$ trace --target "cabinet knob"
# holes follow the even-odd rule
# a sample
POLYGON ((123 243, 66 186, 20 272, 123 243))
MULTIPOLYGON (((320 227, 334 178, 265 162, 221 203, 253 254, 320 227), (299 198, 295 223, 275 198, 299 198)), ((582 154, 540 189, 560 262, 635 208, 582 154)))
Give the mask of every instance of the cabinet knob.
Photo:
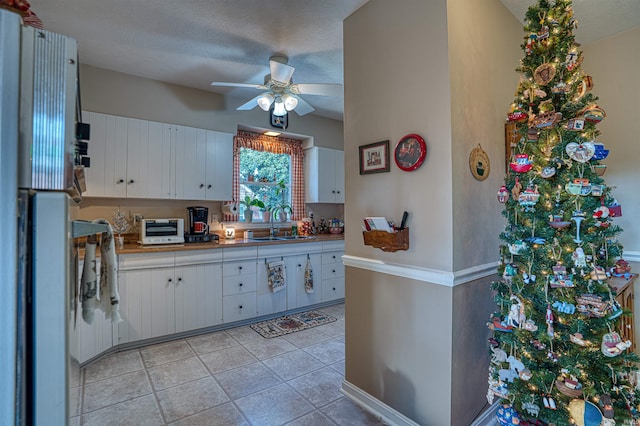
POLYGON ((169 277, 168 282, 170 282, 171 284, 172 280, 171 277, 170 279, 169 277))
POLYGON ((337 192, 334 190, 332 190, 332 193, 334 194, 337 192))
POLYGON ((340 191, 338 189, 337 193, 340 194, 340 191))
POLYGON ((243 306, 241 305, 239 305, 239 309, 243 309, 243 306))
POLYGON ((178 281, 181 282, 182 280, 181 276, 180 278, 179 276, 178 281))
POLYGON ((335 273, 337 271, 333 270, 332 269, 332 273, 335 273))
POLYGON ((244 268, 241 266, 239 266, 238 269, 241 270, 244 268))
POLYGON ((336 289, 337 288, 333 287, 333 291, 336 291, 336 289))
POLYGON ((200 188, 204 188, 204 184, 200 184, 199 186, 200 188))
POLYGON ((299 269, 302 265, 300 264, 299 264, 297 265, 299 269))
POLYGON ((124 179, 120 179, 116 181, 116 184, 119 184, 124 183, 124 179))
POLYGON ((334 259, 336 259, 336 256, 334 255, 331 257, 334 259))
POLYGON ((239 287, 242 287, 243 285, 243 283, 239 283, 239 287))
POLYGON ((212 187, 212 186, 210 183, 207 187, 207 189, 211 189, 212 187))

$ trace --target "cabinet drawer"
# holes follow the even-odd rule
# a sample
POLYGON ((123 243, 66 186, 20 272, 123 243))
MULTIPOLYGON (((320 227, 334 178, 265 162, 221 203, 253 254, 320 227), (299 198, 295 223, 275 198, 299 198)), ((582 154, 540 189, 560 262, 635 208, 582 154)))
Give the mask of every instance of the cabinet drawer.
POLYGON ((326 264, 322 266, 322 280, 337 278, 344 278, 344 265, 340 264, 326 264))
POLYGON ((343 298, 345 297, 345 284, 343 278, 337 278, 335 279, 323 280, 322 287, 322 300, 325 301, 333 300, 343 298))
POLYGON ((243 274, 245 275, 233 276, 227 276, 223 278, 223 296, 252 292, 256 292, 256 274, 243 274))
POLYGON ((256 260, 250 260, 231 262, 225 262, 223 265, 223 276, 226 277, 256 274, 256 260))
POLYGON ((342 263, 342 257, 345 253, 342 251, 335 251, 331 252, 327 252, 322 254, 322 264, 324 264, 342 263))
POLYGON ((251 318, 256 316, 256 292, 248 293, 226 296, 223 297, 223 322, 228 323, 251 318))

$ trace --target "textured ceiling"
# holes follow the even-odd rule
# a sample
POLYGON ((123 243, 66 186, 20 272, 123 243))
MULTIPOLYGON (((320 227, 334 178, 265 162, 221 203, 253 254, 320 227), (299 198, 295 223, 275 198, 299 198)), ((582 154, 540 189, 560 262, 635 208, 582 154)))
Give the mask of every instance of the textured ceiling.
MULTIPOLYGON (((233 106, 238 106, 257 94, 255 90, 212 87, 210 81, 261 83, 268 72, 268 58, 275 54, 288 56, 290 65, 296 68, 293 78, 296 83, 343 83, 342 21, 369 0, 65 0, 30 0, 33 9, 43 21, 46 29, 71 36, 79 40, 80 62, 97 67, 228 95, 233 106)), ((577 39, 582 44, 640 25, 640 0, 574 0, 575 14, 580 23, 577 39)), ((315 108, 318 115, 341 120, 343 115, 342 98, 303 96, 315 108)), ((521 20, 530 0, 501 0, 521 20)))

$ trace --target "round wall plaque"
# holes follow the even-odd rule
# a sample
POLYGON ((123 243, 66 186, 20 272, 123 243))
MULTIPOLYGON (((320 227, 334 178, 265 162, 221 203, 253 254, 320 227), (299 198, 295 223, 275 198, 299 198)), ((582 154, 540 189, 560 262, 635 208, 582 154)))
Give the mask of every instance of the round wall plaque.
POLYGON ((478 146, 471 151, 469 158, 469 165, 472 175, 478 180, 485 180, 489 176, 490 170, 490 163, 489 158, 486 152, 481 148, 479 143, 478 146))

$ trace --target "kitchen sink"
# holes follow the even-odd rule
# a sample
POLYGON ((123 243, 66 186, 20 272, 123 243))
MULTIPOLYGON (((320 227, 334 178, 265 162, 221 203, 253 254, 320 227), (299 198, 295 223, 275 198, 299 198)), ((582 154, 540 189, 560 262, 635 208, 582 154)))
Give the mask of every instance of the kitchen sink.
POLYGON ((296 240, 300 240, 312 238, 314 237, 310 236, 266 236, 264 237, 256 237, 252 238, 252 240, 257 241, 275 241, 296 240))

